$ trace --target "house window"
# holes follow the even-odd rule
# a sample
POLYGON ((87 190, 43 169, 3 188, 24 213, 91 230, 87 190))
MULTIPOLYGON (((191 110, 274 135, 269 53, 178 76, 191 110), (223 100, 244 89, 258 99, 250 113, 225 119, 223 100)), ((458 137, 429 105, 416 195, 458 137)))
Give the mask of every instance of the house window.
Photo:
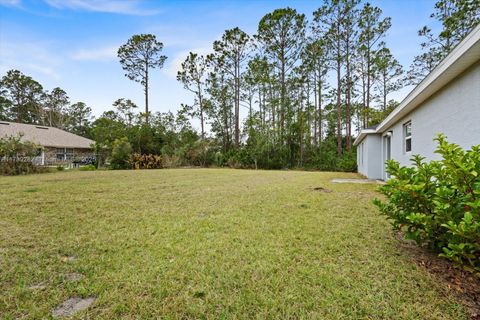
POLYGON ((63 148, 57 148, 56 156, 57 160, 61 160, 61 161, 65 160, 65 149, 63 148))
POLYGON ((65 148, 65 156, 66 160, 73 160, 74 156, 74 153, 72 148, 65 148))
POLYGON ((57 160, 63 161, 68 160, 72 160, 74 156, 74 153, 72 148, 57 148, 56 156, 57 160))
POLYGON ((412 136, 411 127, 411 123, 410 121, 404 124, 404 147, 405 153, 411 152, 412 148, 412 136))

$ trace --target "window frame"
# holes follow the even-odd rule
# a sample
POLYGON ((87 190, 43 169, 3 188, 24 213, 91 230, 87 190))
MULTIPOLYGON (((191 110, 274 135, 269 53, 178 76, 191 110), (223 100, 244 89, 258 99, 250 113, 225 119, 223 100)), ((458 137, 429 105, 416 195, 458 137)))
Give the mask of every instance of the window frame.
POLYGON ((65 148, 65 160, 73 160, 74 158, 74 149, 72 148, 65 148))
POLYGON ((65 159, 65 148, 56 148, 56 159, 60 161, 64 161, 65 159))
POLYGON ((56 159, 59 161, 66 161, 73 160, 75 155, 74 152, 74 148, 56 148, 56 159))
POLYGON ((410 120, 403 124, 403 150, 404 154, 407 154, 412 152, 412 144, 413 140, 412 127, 412 121, 410 120), (408 151, 407 149, 407 145, 408 146, 410 147, 408 151), (407 144, 407 142, 409 139, 409 144, 407 144))

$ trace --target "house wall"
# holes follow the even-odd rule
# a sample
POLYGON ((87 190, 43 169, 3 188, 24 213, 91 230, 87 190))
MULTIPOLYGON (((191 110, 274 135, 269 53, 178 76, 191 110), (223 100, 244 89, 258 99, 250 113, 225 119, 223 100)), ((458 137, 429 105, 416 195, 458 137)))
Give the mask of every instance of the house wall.
POLYGON ((380 134, 370 134, 365 137, 361 143, 357 145, 357 160, 358 172, 363 175, 371 179, 382 179, 382 142, 380 134))
POLYGON ((428 160, 440 159, 439 155, 433 153, 437 145, 433 140, 438 133, 443 133, 448 137, 448 141, 457 144, 463 148, 469 148, 474 145, 480 144, 480 62, 477 63, 446 86, 401 120, 384 132, 392 131, 392 146, 391 151, 392 159, 399 161, 401 165, 410 165, 410 159, 413 154, 420 154, 428 160), (410 120, 412 124, 412 151, 407 154, 404 150, 404 141, 403 124, 410 120))

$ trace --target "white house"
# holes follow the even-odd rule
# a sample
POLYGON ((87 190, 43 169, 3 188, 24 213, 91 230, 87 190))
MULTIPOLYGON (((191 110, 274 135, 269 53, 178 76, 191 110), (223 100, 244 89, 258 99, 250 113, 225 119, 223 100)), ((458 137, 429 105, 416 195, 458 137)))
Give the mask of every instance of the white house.
POLYGON ((480 24, 475 29, 453 49, 451 53, 420 83, 414 88, 393 112, 382 122, 377 126, 362 130, 354 143, 357 148, 357 156, 358 172, 370 179, 389 179, 385 170, 385 162, 389 159, 394 159, 402 165, 409 165, 412 155, 419 154, 429 160, 438 159, 439 155, 434 153, 437 144, 432 140, 439 132, 446 135, 449 142, 455 143, 464 148, 480 144, 480 24))

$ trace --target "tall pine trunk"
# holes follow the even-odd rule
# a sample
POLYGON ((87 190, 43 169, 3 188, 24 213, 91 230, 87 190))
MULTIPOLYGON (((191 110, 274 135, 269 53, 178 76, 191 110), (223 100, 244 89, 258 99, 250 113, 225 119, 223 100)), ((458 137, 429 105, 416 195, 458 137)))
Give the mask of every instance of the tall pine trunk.
POLYGON ((319 145, 321 145, 323 139, 322 124, 323 119, 321 118, 323 117, 322 112, 322 82, 321 73, 320 71, 318 86, 318 129, 319 145))
POLYGON ((149 123, 149 112, 148 99, 149 91, 148 84, 149 80, 148 67, 148 61, 145 61, 145 91, 145 119, 147 126, 149 123))
POLYGON ((317 87, 318 83, 317 82, 316 70, 315 69, 314 80, 314 115, 313 119, 314 123, 314 145, 318 147, 318 104, 317 91, 317 87))
POLYGON ((350 66, 349 51, 349 47, 350 43, 347 37, 346 48, 346 147, 347 151, 351 150, 352 139, 351 128, 351 73, 350 66))
POLYGON ((201 129, 201 133, 202 141, 205 137, 204 128, 204 123, 203 104, 203 98, 201 92, 201 87, 200 83, 197 84, 199 95, 198 94, 199 104, 200 113, 201 129))
MULTIPOLYGON (((341 158, 342 152, 342 135, 341 120, 342 116, 341 103, 341 65, 340 40, 338 37, 337 44, 337 156, 341 158)), ((339 27, 338 25, 337 27, 337 32, 339 33, 340 32, 339 27)))
POLYGON ((366 115, 365 113, 366 121, 366 127, 370 126, 369 125, 370 119, 369 115, 370 111, 370 97, 371 77, 371 57, 370 44, 368 41, 367 48, 368 48, 367 55, 367 75, 366 96, 366 115))
POLYGON ((384 70, 383 73, 383 110, 385 113, 387 106, 387 82, 386 78, 387 78, 386 70, 384 70))
MULTIPOLYGON (((281 67, 281 96, 280 117, 280 137, 282 145, 284 141, 284 132, 286 104, 286 95, 285 70, 285 66, 284 59, 282 58, 281 67)), ((283 57, 283 50, 282 52, 282 57, 283 57)))
POLYGON ((235 68, 235 113, 234 117, 235 133, 235 144, 236 148, 238 148, 240 143, 239 112, 240 98, 240 85, 239 64, 238 57, 236 57, 234 68, 235 68))

